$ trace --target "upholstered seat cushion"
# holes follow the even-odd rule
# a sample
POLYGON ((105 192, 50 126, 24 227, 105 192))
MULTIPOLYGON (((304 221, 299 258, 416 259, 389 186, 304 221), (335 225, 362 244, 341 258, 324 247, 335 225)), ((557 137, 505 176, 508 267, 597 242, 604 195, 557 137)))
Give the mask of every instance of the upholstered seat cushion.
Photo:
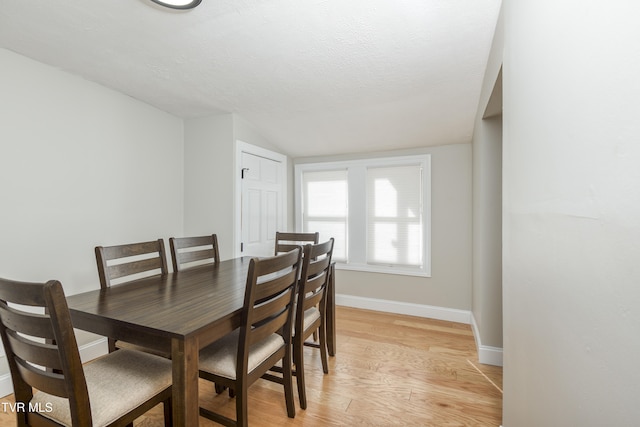
MULTIPOLYGON (((237 363, 237 352, 239 341, 239 329, 238 329, 201 350, 199 356, 199 370, 232 379, 236 379, 237 363)), ((248 372, 251 372, 269 357, 285 345, 284 339, 279 334, 272 334, 261 341, 251 346, 248 359, 248 372)))
MULTIPOLYGON (((306 330, 313 322, 321 317, 320 310, 315 306, 308 309, 304 312, 304 330, 306 330)), ((297 310, 294 310, 293 315, 292 332, 295 337, 295 329, 297 310)), ((296 308, 297 304, 293 307, 296 308)))
MULTIPOLYGON (((172 384, 171 360, 140 352, 122 349, 109 354, 84 365, 84 370, 90 402, 92 418, 94 427, 108 425, 126 413, 137 407, 172 384)), ((36 392, 31 402, 45 410, 41 414, 64 425, 71 426, 71 418, 67 399, 55 396, 42 392, 36 392), (52 408, 51 412, 45 411, 52 408)))
POLYGON ((304 325, 305 329, 313 322, 321 317, 319 309, 316 307, 312 307, 310 308, 304 312, 304 325))

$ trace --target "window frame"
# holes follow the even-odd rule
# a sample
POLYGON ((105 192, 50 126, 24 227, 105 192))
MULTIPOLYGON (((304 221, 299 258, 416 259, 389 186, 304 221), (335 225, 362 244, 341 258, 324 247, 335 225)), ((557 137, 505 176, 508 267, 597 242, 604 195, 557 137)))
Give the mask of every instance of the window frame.
POLYGON ((295 222, 296 231, 301 232, 303 227, 302 196, 302 178, 304 172, 315 172, 347 169, 348 198, 347 229, 347 239, 345 243, 347 250, 347 262, 336 262, 336 268, 346 270, 426 277, 431 277, 431 154, 426 154, 416 155, 331 161, 308 163, 297 163, 294 167, 294 200, 295 222), (367 168, 381 167, 406 166, 420 164, 422 171, 422 214, 423 222, 422 239, 423 251, 421 268, 392 265, 367 264, 367 214, 368 196, 366 192, 366 178, 367 168))

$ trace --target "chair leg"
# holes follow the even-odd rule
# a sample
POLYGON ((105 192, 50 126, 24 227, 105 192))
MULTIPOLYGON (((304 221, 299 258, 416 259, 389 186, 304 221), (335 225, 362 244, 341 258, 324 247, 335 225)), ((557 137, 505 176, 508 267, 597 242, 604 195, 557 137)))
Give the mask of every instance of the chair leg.
POLYGON ((322 323, 319 328, 319 332, 320 338, 319 348, 320 352, 322 365, 324 374, 328 374, 328 368, 327 349, 326 330, 325 325, 326 324, 322 323))
MULTIPOLYGON (((295 418, 295 405, 293 391, 293 381, 291 353, 289 348, 288 354, 286 354, 282 362, 283 366, 283 382, 285 398, 287 410, 287 414, 289 418, 295 418)), ((296 372, 300 372, 300 368, 296 366, 296 372)), ((300 406, 302 409, 306 408, 306 396, 305 398, 305 407, 300 406)))
POLYGON ((306 409, 307 405, 306 396, 305 382, 304 375, 304 340, 296 339, 293 348, 293 357, 296 368, 296 374, 297 386, 300 404, 300 409, 306 409))
POLYGON ((214 383, 215 389, 216 394, 220 394, 224 391, 226 387, 223 386, 217 383, 215 385, 214 383))
POLYGON ((163 402, 164 416, 164 421, 165 427, 171 427, 173 424, 172 406, 172 402, 171 398, 170 398, 163 402))
POLYGON ((239 427, 248 427, 247 410, 247 389, 246 385, 242 385, 235 383, 240 386, 235 388, 241 388, 236 396, 236 417, 237 423, 235 424, 239 427))

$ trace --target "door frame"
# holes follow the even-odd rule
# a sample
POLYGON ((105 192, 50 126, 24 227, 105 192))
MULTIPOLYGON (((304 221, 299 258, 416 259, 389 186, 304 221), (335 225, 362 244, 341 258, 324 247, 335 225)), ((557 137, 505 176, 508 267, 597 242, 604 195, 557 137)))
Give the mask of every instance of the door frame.
POLYGON ((282 197, 280 209, 281 214, 278 220, 278 230, 285 230, 287 223, 287 211, 288 199, 287 195, 288 183, 288 167, 287 156, 261 147, 250 144, 240 140, 235 140, 234 161, 234 183, 235 187, 234 196, 234 214, 233 218, 234 230, 234 257, 242 256, 241 249, 242 236, 241 223, 242 183, 241 175, 242 163, 242 153, 250 154, 272 160, 281 163, 283 167, 281 168, 280 173, 281 191, 282 197))

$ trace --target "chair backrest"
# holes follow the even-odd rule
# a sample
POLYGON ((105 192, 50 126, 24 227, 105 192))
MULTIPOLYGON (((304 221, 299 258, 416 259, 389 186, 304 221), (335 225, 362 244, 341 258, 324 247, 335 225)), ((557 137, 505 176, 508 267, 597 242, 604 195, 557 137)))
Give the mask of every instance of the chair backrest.
MULTIPOLYGON (((74 425, 91 425, 91 413, 85 377, 66 299, 60 281, 51 281, 44 283, 29 283, 0 279, 0 331, 12 377, 16 402, 22 402, 27 409, 33 395, 33 388, 49 394, 69 399, 71 417, 74 425)), ((28 424, 29 411, 21 411, 20 416, 24 416, 24 425, 28 424)))
POLYGON ((300 273, 302 252, 300 246, 287 253, 262 259, 254 258, 250 260, 246 285, 245 296, 237 357, 238 371, 246 373, 250 346, 275 333, 280 333, 283 337, 286 346, 291 344, 292 317, 297 279, 300 273))
POLYGON ((300 233, 276 232, 275 245, 275 255, 281 253, 288 252, 297 247, 308 243, 317 244, 319 240, 319 232, 300 233))
POLYGON ((114 280, 119 279, 118 284, 137 278, 143 273, 147 275, 160 274, 165 276, 168 272, 164 242, 162 238, 154 241, 135 243, 105 247, 99 246, 95 248, 95 252, 101 287, 104 288, 111 286, 114 280), (135 277, 129 277, 129 276, 139 275, 135 277))
POLYGON ((310 308, 319 304, 322 313, 325 309, 326 289, 328 284, 334 240, 332 237, 328 242, 312 245, 305 245, 303 255, 303 261, 300 279, 298 289, 298 297, 296 309, 296 331, 302 331, 304 323, 304 312, 310 308))
POLYGON ((189 267, 184 265, 197 262, 197 265, 209 263, 217 263, 220 261, 219 248, 216 234, 206 236, 174 238, 169 239, 172 258, 173 271, 179 271, 189 267))

